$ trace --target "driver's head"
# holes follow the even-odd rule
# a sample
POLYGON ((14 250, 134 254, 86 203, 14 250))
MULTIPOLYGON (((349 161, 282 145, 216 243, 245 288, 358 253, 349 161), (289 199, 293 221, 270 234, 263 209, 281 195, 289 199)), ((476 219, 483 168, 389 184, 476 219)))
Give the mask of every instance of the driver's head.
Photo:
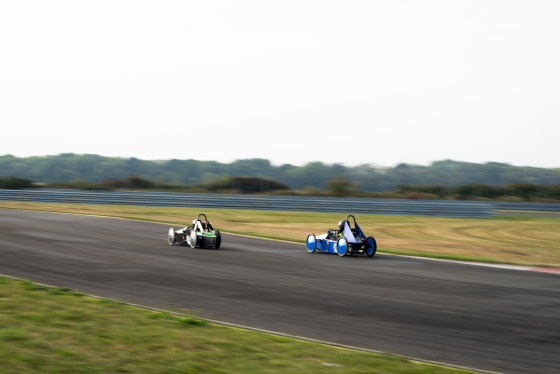
POLYGON ((346 220, 341 220, 338 224, 339 231, 343 231, 344 229, 344 227, 346 220))

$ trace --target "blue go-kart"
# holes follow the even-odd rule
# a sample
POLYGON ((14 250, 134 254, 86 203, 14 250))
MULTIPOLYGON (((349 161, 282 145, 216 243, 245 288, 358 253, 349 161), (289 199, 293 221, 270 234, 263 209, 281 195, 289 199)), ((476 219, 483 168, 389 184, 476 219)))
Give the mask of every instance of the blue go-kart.
POLYGON ((377 244, 375 238, 371 236, 366 237, 358 225, 353 215, 348 215, 345 220, 340 221, 338 225, 338 230, 327 229, 327 233, 322 235, 316 236, 312 233, 307 238, 306 247, 308 252, 312 253, 316 251, 330 253, 335 253, 341 256, 356 254, 364 254, 370 257, 375 255, 377 248, 377 244), (351 226, 350 217, 353 221, 354 227, 351 226))

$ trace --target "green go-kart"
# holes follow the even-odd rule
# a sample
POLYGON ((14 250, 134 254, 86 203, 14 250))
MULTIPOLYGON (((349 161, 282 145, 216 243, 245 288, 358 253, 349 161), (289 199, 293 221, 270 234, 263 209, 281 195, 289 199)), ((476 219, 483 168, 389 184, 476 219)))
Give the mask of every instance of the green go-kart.
POLYGON ((192 225, 178 230, 176 230, 172 227, 169 228, 168 235, 168 241, 169 245, 173 245, 177 244, 182 245, 189 246, 193 248, 197 247, 202 248, 213 248, 218 249, 221 244, 221 235, 219 231, 214 229, 210 222, 207 218, 205 214, 199 214, 193 221, 192 225))

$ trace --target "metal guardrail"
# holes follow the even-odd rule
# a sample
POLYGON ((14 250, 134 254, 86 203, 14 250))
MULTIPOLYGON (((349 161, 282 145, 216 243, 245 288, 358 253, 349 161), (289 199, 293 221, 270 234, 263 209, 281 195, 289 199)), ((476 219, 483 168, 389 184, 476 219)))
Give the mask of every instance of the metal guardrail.
POLYGON ((473 218, 494 218, 494 204, 486 202, 431 200, 378 199, 370 198, 348 198, 301 196, 255 195, 229 195, 155 192, 119 191, 95 191, 52 189, 29 189, 25 190, 0 190, 0 200, 9 201, 23 201, 91 204, 153 206, 234 209, 291 211, 338 212, 345 214, 371 214, 473 218))
POLYGON ((539 203, 517 202, 494 202, 496 210, 521 211, 549 212, 560 212, 560 203, 539 203))

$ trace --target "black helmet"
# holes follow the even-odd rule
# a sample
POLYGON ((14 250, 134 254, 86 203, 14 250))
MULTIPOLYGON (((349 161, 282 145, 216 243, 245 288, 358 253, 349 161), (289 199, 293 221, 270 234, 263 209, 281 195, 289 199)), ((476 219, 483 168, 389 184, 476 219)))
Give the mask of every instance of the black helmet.
POLYGON ((347 222, 346 220, 342 220, 338 223, 338 227, 340 231, 343 231, 344 230, 344 226, 345 222, 347 222))

